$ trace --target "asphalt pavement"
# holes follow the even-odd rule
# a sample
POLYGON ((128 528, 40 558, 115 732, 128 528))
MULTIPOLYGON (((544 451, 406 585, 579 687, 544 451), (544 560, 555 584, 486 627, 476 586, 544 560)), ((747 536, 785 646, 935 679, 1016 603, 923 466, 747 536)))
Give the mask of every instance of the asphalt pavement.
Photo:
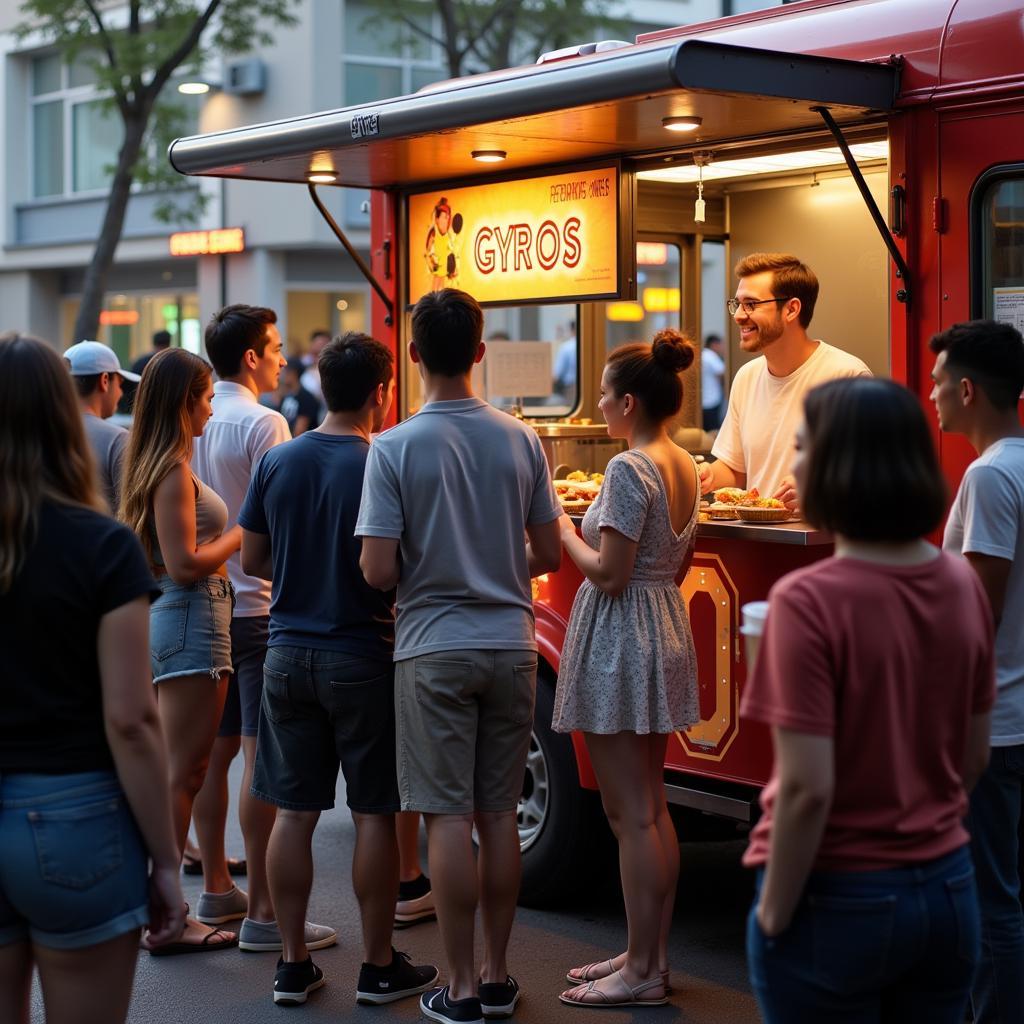
MULTIPOLYGON (((519 909, 508 960, 524 994, 513 1020, 521 1024, 601 1020, 614 1024, 635 1020, 660 1024, 755 1024, 759 1019, 747 979, 743 948, 745 915, 751 897, 751 880, 739 863, 743 843, 683 843, 681 876, 670 953, 674 993, 668 1007, 592 1012, 564 1006, 557 1001, 567 967, 607 958, 624 948, 625 928, 619 884, 614 874, 578 904, 550 911, 519 909)), ((301 1007, 287 1008, 272 1004, 272 986, 277 954, 231 951, 157 959, 141 952, 129 1021, 133 1024, 261 1024, 267 1022, 330 1024, 422 1020, 415 998, 377 1008, 354 1004, 355 984, 361 959, 358 912, 349 877, 354 831, 340 782, 337 809, 323 815, 314 840, 316 874, 309 919, 338 928, 339 944, 312 954, 328 982, 301 1007)), ((395 933, 395 946, 412 954, 413 962, 444 965, 436 923, 428 923, 395 933)), ((233 810, 228 827, 229 853, 241 856, 243 846, 233 810)), ((201 890, 201 879, 184 878, 186 897, 194 906, 201 890)), ((33 1022, 44 1020, 38 989, 33 998, 33 1022)), ((232 789, 236 791, 240 757, 233 767, 232 789)))

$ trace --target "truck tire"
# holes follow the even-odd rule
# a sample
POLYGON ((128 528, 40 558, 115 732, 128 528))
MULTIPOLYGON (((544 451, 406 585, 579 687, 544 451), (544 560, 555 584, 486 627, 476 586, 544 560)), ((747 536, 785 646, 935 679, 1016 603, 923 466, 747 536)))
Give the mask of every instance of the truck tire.
POLYGON ((534 727, 528 755, 523 790, 517 811, 522 855, 522 878, 519 902, 524 906, 547 907, 570 901, 596 876, 608 868, 611 834, 603 815, 598 794, 584 789, 580 784, 572 743, 569 735, 553 733, 551 725, 554 697, 554 682, 542 669, 538 677, 534 727))

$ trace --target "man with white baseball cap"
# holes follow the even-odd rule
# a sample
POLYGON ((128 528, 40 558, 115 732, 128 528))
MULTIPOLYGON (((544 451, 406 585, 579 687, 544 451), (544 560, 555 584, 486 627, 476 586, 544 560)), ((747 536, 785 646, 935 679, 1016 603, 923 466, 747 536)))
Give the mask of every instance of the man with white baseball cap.
POLYGON ((122 369, 116 354, 111 348, 97 341, 86 340, 69 347, 63 354, 75 384, 87 437, 93 449, 99 472, 101 487, 112 513, 116 513, 120 495, 121 465, 129 433, 122 427, 106 422, 115 412, 122 393, 122 379, 138 383, 140 375, 122 369))

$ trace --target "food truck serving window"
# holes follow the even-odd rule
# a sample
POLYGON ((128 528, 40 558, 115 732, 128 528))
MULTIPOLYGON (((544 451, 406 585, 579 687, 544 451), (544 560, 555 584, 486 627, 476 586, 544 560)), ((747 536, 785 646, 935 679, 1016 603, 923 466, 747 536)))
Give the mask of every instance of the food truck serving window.
POLYGON ((477 369, 476 390, 498 408, 518 412, 527 417, 556 417, 570 414, 579 405, 579 376, 578 306, 573 305, 531 305, 521 307, 485 308, 484 338, 486 349, 484 359, 477 369))
POLYGON ((1024 333, 1024 164, 990 170, 978 183, 973 193, 972 214, 972 239, 973 315, 1012 324, 1024 333))

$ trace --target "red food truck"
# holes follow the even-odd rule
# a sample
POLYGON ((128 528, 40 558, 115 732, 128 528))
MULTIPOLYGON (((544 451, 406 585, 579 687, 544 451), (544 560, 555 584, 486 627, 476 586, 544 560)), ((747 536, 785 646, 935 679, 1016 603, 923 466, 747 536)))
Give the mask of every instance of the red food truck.
MULTIPOLYGON (((401 416, 420 403, 419 380, 408 359, 408 305, 428 289, 456 285, 476 295, 486 309, 488 349, 479 385, 488 398, 535 423, 555 472, 599 472, 619 447, 604 432, 595 406, 605 351, 672 323, 696 335, 721 325, 732 373, 743 358, 722 307, 734 288, 727 269, 750 251, 792 251, 815 269, 823 286, 810 333, 859 356, 876 372, 903 382, 928 403, 931 334, 957 321, 985 315, 1024 327, 1024 18, 1017 0, 808 0, 778 8, 545 55, 537 64, 441 83, 406 97, 175 141, 169 157, 180 173, 302 183, 372 286, 372 332, 397 353, 401 416), (316 188, 327 184, 371 189, 372 255, 368 266, 351 245, 316 188)), ((750 824, 772 759, 768 731, 737 715, 746 669, 737 627, 741 603, 762 598, 779 575, 830 553, 830 539, 803 524, 758 525, 702 523, 693 564, 681 585, 690 610, 700 666, 700 724, 670 740, 665 787, 683 826, 716 820, 734 832, 750 824)), ((592 856, 596 821, 595 781, 582 742, 549 731, 552 697, 569 611, 580 577, 567 559, 561 571, 535 581, 536 619, 541 662, 536 720, 520 808, 525 900, 539 904, 562 892, 592 856)), ((689 370, 676 441, 700 454, 710 441, 701 429, 701 370, 689 370)), ((955 487, 973 453, 962 439, 938 434, 936 440, 950 485, 955 487)))

